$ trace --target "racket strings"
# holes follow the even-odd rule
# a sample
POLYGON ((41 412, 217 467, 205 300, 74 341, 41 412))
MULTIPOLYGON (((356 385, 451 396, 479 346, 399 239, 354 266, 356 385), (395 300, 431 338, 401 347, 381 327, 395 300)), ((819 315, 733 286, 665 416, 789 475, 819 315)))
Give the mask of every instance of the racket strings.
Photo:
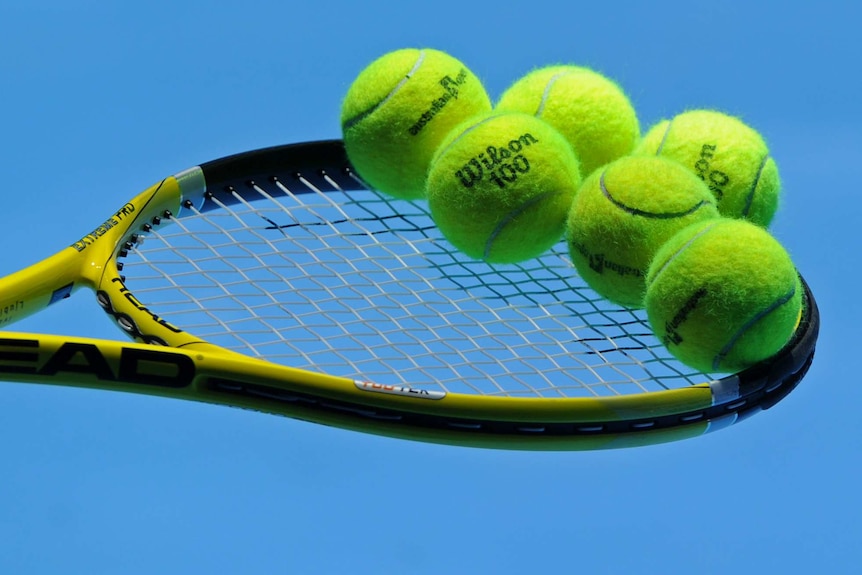
POLYGON ((423 202, 393 200, 368 190, 323 190, 300 178, 293 182, 258 183, 248 192, 210 198, 216 209, 185 208, 173 225, 153 230, 124 260, 125 283, 138 299, 165 319, 214 344, 286 365, 389 384, 423 386, 457 392, 532 397, 617 395, 681 387, 704 379, 671 359, 650 331, 642 313, 613 306, 582 285, 567 258, 564 246, 521 265, 493 266, 464 257, 441 238, 423 202))

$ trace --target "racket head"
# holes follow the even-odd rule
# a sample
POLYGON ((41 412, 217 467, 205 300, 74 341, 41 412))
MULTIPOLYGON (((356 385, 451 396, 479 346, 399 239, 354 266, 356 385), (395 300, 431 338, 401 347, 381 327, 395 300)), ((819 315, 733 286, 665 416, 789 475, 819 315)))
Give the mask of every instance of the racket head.
MULTIPOLYGON (((113 388, 238 406, 355 430, 424 441, 519 449, 586 449, 642 445, 686 438, 726 427, 778 402, 800 382, 812 360, 819 324, 816 302, 806 284, 804 315, 793 339, 780 354, 743 372, 721 378, 695 372, 674 360, 651 334, 643 313, 610 305, 586 287, 575 274, 563 246, 522 265, 493 266, 461 256, 438 234, 424 203, 392 199, 368 189, 351 169, 339 140, 267 148, 206 163, 161 181, 115 212, 106 231, 63 251, 64 269, 85 271, 63 273, 64 289, 84 284, 96 291, 98 303, 129 336, 145 345, 99 343, 95 351, 70 353, 69 340, 40 341, 31 363, 14 364, 35 371, 17 375, 23 380, 56 381, 58 376, 79 385, 113 388), (98 365, 100 355, 109 369, 74 368, 73 360, 98 365), (50 362, 65 367, 48 376, 50 362)), ((24 337, 10 337, 5 348, 21 351, 24 337)))

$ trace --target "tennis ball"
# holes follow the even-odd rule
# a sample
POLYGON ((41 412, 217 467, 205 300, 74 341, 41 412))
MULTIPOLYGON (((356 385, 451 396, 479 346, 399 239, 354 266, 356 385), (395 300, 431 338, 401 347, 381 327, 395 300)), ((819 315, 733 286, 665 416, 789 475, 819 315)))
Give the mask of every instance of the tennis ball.
POLYGON ((495 263, 514 263, 538 256, 562 238, 568 208, 580 183, 579 165, 576 154, 562 135, 548 124, 530 115, 518 113, 490 113, 460 124, 450 133, 433 159, 429 174, 427 195, 432 217, 444 236, 458 249, 473 258, 495 263))
POLYGON ((672 354, 685 364, 704 372, 735 372, 775 355, 790 339, 801 318, 803 292, 800 279, 788 253, 764 228, 743 220, 720 218, 693 224, 677 233, 659 250, 648 271, 645 304, 650 326, 672 354))
POLYGON ((570 141, 581 163, 581 173, 585 177, 604 164, 630 153, 634 148, 640 136, 640 128, 636 113, 628 98, 618 84, 599 73, 588 68, 570 65, 558 65, 537 69, 518 80, 503 93, 496 106, 499 111, 517 111, 534 115, 546 121, 555 127, 570 141))
POLYGON ((718 200, 718 210, 726 217, 746 219, 764 227, 768 226, 777 210, 781 186, 777 167, 762 136, 740 119, 715 110, 692 110, 660 122, 650 128, 636 149, 636 153, 656 154, 679 161, 705 181, 718 200))
POLYGON ((586 179, 574 198, 568 217, 566 235, 570 256, 579 274, 593 290, 615 303, 634 308, 642 307, 647 269, 657 250, 676 232, 692 223, 718 217, 715 199, 701 180, 677 162, 653 156, 628 156, 617 160, 596 171, 586 179))
POLYGON ((362 71, 350 87, 343 102, 341 113, 342 132, 347 156, 360 176, 370 186, 399 198, 416 199, 424 196, 425 180, 432 156, 443 139, 455 125, 472 116, 490 111, 491 102, 479 79, 460 61, 441 51, 430 49, 402 49, 383 55, 362 71))

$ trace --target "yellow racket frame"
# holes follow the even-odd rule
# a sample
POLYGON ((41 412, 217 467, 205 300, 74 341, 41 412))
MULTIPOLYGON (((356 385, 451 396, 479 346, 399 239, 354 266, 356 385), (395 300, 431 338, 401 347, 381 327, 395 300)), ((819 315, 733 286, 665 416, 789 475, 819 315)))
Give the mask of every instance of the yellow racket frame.
MULTIPOLYGON (((725 401, 739 397, 747 377, 734 376, 679 389, 620 396, 537 398, 472 395, 384 385, 287 367, 242 355, 209 343, 160 318, 157 310, 148 310, 126 287, 116 260, 150 227, 162 225, 181 211, 184 202, 198 202, 207 189, 202 168, 194 168, 160 181, 121 207, 91 233, 43 261, 0 280, 0 328, 66 298, 82 287, 96 292, 101 305, 131 337, 150 344, 0 331, 0 379, 130 392, 234 406, 367 433, 439 443, 511 449, 591 449, 638 446, 693 437, 728 425, 738 420, 747 400, 725 401)), ((784 370, 801 379, 811 359, 789 351, 781 361, 795 364, 784 370)), ((770 392, 769 385, 760 385, 759 402, 770 392)), ((749 377, 768 377, 769 370, 761 366, 757 375, 749 377)))

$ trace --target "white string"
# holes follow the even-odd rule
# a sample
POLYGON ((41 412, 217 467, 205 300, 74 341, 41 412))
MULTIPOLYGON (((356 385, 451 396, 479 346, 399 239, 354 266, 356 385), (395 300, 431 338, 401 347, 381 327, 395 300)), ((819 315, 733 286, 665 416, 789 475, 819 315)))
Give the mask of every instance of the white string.
POLYGON ((423 386, 465 393, 522 396, 600 396, 636 393, 688 385, 702 379, 673 360, 651 334, 643 313, 616 307, 585 288, 569 262, 563 242, 554 251, 522 265, 494 266, 470 259, 453 250, 435 228, 424 203, 390 199, 373 191, 323 192, 300 178, 294 190, 282 183, 256 187, 250 195, 233 194, 232 203, 211 199, 218 207, 205 213, 189 207, 185 216, 155 230, 123 260, 127 286, 141 302, 167 320, 214 344, 288 365, 383 383, 423 386))

